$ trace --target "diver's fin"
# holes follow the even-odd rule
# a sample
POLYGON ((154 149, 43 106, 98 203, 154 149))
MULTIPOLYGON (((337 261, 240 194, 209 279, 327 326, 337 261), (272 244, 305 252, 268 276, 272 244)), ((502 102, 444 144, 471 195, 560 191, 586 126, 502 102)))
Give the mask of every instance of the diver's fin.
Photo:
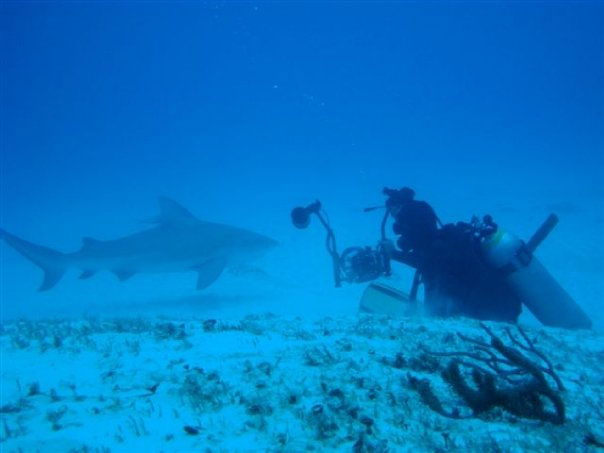
POLYGON ((38 290, 45 291, 54 287, 64 274, 69 264, 68 258, 65 254, 43 246, 37 245, 17 237, 9 233, 4 230, 0 229, 0 239, 4 239, 8 244, 25 257, 41 268, 44 272, 44 278, 42 283, 38 290))
POLYGON ((81 280, 87 279, 91 277, 96 274, 96 271, 94 270, 83 270, 79 277, 79 279, 83 279, 81 280))
POLYGON ((127 280, 133 276, 136 272, 128 270, 113 270, 112 272, 116 275, 120 282, 126 281, 127 280))
POLYGON ((206 288, 216 281, 221 274, 224 269, 226 262, 222 259, 214 259, 205 262, 199 265, 194 267, 194 270, 198 272, 197 290, 201 290, 206 288))

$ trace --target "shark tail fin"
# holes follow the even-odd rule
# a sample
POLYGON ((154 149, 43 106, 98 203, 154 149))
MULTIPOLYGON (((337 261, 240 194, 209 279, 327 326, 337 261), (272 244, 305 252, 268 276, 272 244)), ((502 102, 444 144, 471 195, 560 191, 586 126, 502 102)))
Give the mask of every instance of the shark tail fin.
POLYGON ((44 272, 44 279, 38 290, 45 291, 55 286, 65 273, 69 264, 67 255, 49 248, 32 243, 17 237, 0 228, 0 239, 4 239, 8 244, 25 257, 41 268, 44 272))

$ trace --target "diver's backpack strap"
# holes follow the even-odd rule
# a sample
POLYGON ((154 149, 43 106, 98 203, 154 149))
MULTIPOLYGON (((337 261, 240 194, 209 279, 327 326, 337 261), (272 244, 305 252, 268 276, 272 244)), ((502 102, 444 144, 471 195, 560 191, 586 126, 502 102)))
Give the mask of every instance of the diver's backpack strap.
POLYGON ((505 276, 509 275, 515 272, 519 269, 526 267, 530 264, 533 257, 533 255, 531 251, 524 241, 521 241, 521 245, 516 252, 512 260, 505 265, 499 269, 505 276))

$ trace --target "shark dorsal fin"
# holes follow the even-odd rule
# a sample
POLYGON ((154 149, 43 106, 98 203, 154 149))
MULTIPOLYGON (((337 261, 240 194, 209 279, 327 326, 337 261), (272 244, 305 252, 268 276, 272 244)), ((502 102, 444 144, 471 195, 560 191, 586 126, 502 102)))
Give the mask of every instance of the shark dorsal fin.
POLYGON ((88 249, 102 243, 102 241, 89 237, 83 237, 82 240, 82 249, 88 249))
POLYGON ((152 219, 152 223, 165 224, 175 224, 184 223, 192 221, 198 221, 198 219, 187 209, 177 202, 170 198, 162 196, 158 198, 160 211, 159 215, 152 219))

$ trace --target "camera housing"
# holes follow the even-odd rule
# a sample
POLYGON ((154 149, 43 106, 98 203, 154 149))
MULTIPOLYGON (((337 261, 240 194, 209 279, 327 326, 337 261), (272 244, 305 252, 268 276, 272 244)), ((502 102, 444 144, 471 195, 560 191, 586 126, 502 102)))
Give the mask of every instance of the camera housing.
MULTIPOLYGON (((332 259, 334 278, 336 287, 340 287, 342 281, 353 283, 361 283, 377 279, 382 276, 390 276, 390 258, 386 250, 380 244, 376 248, 356 246, 346 248, 340 255, 337 250, 335 235, 327 219, 323 216, 321 202, 317 201, 305 207, 295 207, 291 212, 291 219, 294 226, 299 229, 304 229, 308 227, 313 214, 317 216, 327 232, 326 243, 326 248, 332 259)), ((382 243, 385 238, 384 226, 389 212, 385 212, 381 227, 382 243)))

